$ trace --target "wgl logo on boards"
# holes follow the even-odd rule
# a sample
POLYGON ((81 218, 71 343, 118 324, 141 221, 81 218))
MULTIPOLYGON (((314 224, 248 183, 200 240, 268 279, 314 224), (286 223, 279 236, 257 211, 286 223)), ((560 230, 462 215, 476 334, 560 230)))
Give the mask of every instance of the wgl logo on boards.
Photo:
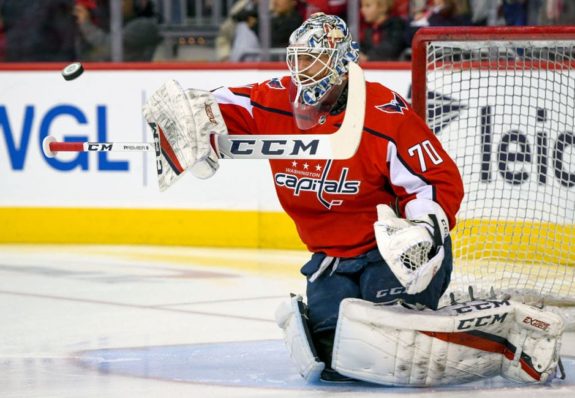
MULTIPOLYGON (((65 135, 60 131, 55 131, 53 124, 62 118, 68 121, 71 119, 80 125, 87 125, 92 124, 85 113, 79 107, 72 105, 57 105, 49 109, 43 114, 39 114, 36 107, 28 104, 24 109, 23 116, 21 123, 10 116, 8 107, 0 104, 0 130, 6 144, 8 159, 12 170, 24 170, 27 156, 31 148, 39 150, 42 154, 47 164, 56 170, 67 171, 77 168, 84 171, 89 169, 89 160, 88 153, 78 153, 73 159, 64 161, 57 158, 49 158, 44 155, 42 149, 42 141, 49 135, 53 135, 67 142, 89 142, 88 136, 76 135, 65 135), (33 133, 38 127, 37 142, 33 140, 33 133), (17 125, 21 125, 21 131, 16 130, 17 125)), ((108 152, 98 152, 97 157, 97 170, 104 171, 129 171, 129 161, 108 160, 108 152)), ((98 105, 95 110, 95 124, 97 135, 97 141, 107 142, 107 106, 98 105)))

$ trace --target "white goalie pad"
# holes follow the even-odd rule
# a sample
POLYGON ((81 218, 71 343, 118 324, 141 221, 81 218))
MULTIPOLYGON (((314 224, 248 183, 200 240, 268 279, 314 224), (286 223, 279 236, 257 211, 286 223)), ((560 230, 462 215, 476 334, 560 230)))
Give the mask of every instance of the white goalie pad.
POLYGON ((405 287, 408 294, 415 294, 425 290, 441 266, 444 256, 444 250, 442 246, 437 247, 438 243, 442 244, 443 240, 437 242, 429 231, 427 223, 415 224, 407 220, 397 217, 393 209, 386 205, 377 205, 378 221, 374 224, 374 228, 378 249, 381 255, 401 284, 405 287), (430 259, 430 253, 437 248, 436 252, 430 259))
POLYGON ((509 379, 520 382, 527 382, 544 383, 550 381, 554 378, 559 359, 559 354, 561 338, 565 328, 564 322, 560 316, 554 313, 520 303, 515 303, 515 321, 511 326, 508 339, 510 345, 517 348, 513 356, 508 352, 507 359, 502 362, 502 375, 509 379))
POLYGON ((304 318, 304 306, 302 297, 298 295, 291 298, 289 302, 285 302, 280 305, 276 311, 275 318, 278 325, 283 331, 285 343, 291 358, 295 364, 301 376, 308 381, 314 381, 319 380, 321 374, 325 367, 325 364, 319 360, 311 341, 311 336, 304 318))
POLYGON ((564 322, 555 314, 507 300, 478 300, 446 307, 437 311, 415 311, 398 305, 384 306, 357 299, 346 299, 341 304, 334 344, 332 367, 343 375, 364 381, 393 386, 415 386, 422 387, 464 383, 497 375, 501 375, 515 381, 541 383, 550 380, 554 374, 559 360, 558 354, 564 322))
POLYGON ((209 92, 200 90, 185 90, 174 80, 169 80, 153 93, 143 108, 143 116, 153 130, 156 153, 157 168, 160 190, 163 191, 173 184, 189 168, 197 177, 206 178, 214 174, 218 167, 217 161, 218 157, 212 148, 210 140, 211 134, 223 135, 227 134, 227 128, 213 94, 209 92))

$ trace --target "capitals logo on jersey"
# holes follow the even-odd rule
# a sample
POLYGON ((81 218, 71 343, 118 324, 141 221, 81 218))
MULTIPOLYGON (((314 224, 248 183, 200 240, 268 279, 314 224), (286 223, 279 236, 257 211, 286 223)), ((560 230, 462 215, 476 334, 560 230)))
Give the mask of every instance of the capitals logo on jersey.
POLYGON ((280 79, 278 78, 273 78, 266 83, 269 88, 276 89, 285 89, 280 79))
MULTIPOLYGON (((320 165, 315 166, 315 172, 311 172, 301 171, 290 168, 286 169, 286 173, 276 173, 274 177, 275 184, 286 188, 292 190, 294 196, 299 196, 301 192, 315 192, 318 200, 325 208, 330 209, 334 206, 341 206, 344 201, 339 199, 329 200, 325 197, 330 194, 347 195, 353 195, 358 194, 361 181, 347 179, 349 168, 343 168, 337 180, 331 180, 327 178, 333 161, 328 159, 322 171, 320 165)), ((305 162, 303 167, 306 171, 309 166, 305 162)), ((297 162, 293 161, 292 166, 297 168, 297 162)))
POLYGON ((376 106, 377 109, 387 113, 398 113, 403 114, 407 107, 405 101, 396 93, 394 93, 394 98, 388 103, 376 106))

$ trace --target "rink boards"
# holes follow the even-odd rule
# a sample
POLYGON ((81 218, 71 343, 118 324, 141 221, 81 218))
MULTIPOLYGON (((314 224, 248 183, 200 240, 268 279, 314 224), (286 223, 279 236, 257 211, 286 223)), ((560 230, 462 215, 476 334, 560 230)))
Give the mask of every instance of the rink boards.
MULTIPOLYGON (((0 229, 0 242, 77 243, 138 243, 237 247, 302 248, 293 224, 282 212, 274 191, 271 173, 266 161, 250 160, 222 161, 220 170, 213 178, 203 181, 186 175, 166 192, 160 193, 157 187, 154 160, 152 153, 132 154, 63 154, 54 159, 43 157, 40 141, 48 134, 63 140, 149 142, 151 136, 141 116, 141 107, 147 97, 167 79, 174 78, 184 86, 205 89, 246 84, 284 75, 283 65, 260 69, 209 69, 205 66, 188 70, 163 68, 159 70, 102 69, 92 70, 87 65, 85 74, 75 81, 65 82, 57 70, 0 71, 0 82, 3 92, 0 106, 0 224, 9 227, 0 229)), ((544 247, 552 251, 563 250, 561 240, 547 237, 541 233, 541 224, 558 225, 562 236, 573 237, 573 225, 563 225, 560 215, 548 218, 543 205, 535 210, 533 220, 520 224, 510 221, 493 223, 487 215, 469 214, 467 223, 475 226, 469 231, 509 228, 515 238, 506 242, 494 241, 494 245, 505 244, 537 249, 524 252, 528 258, 541 254, 544 247)), ((378 81, 390 87, 406 98, 410 97, 410 72, 404 65, 396 69, 365 68, 367 80, 378 81)), ((479 181, 486 198, 509 183, 497 171, 498 158, 495 154, 489 159, 495 170, 488 181, 479 181)), ((497 217, 515 219, 518 207, 507 202, 490 203, 481 198, 484 207, 497 206, 497 217)), ((517 193, 518 201, 536 203, 540 195, 526 184, 519 184, 511 190, 517 193), (528 197, 520 198, 527 191, 528 197)), ((573 155, 571 141, 565 141, 561 170, 567 173, 573 172, 568 163, 573 155)), ((468 244, 485 244, 489 239, 473 243, 475 232, 456 232, 455 236, 468 244)), ((568 205, 573 205, 574 188, 560 186, 560 191, 568 205)), ((482 146, 464 149, 485 160, 482 146)), ((466 184, 474 183, 477 173, 464 174, 466 184)), ((534 160, 529 166, 534 179, 539 168, 534 160)), ((547 184, 559 185, 550 169, 547 184)), ((501 133, 494 132, 494 140, 500 140, 501 133)), ((521 168, 517 161, 508 167, 521 168)), ((444 132, 457 124, 448 124, 444 132)), ((455 141, 455 149, 464 144, 455 141)), ((569 263, 575 262, 571 252, 569 263)))

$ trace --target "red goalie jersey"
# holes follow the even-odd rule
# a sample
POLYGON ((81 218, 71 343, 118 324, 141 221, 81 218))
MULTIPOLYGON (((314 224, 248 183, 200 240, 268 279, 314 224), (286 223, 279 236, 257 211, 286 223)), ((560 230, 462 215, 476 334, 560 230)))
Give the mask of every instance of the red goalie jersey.
MULTIPOLYGON (((399 95, 379 84, 368 82, 365 122, 359 149, 352 158, 345 160, 270 160, 276 191, 282 207, 294 221, 301 238, 311 252, 321 252, 338 257, 354 257, 377 247, 372 226, 377 219, 376 205, 381 204, 398 205, 403 215, 405 205, 414 198, 430 199, 440 204, 449 218, 451 229, 455 224, 455 215, 459 208, 463 195, 462 181, 456 165, 444 150, 434 134, 399 95)), ((309 130, 298 129, 293 118, 289 95, 290 76, 238 88, 221 88, 214 91, 230 134, 326 134, 335 132, 342 123, 345 112, 328 116, 325 122, 309 130)))

